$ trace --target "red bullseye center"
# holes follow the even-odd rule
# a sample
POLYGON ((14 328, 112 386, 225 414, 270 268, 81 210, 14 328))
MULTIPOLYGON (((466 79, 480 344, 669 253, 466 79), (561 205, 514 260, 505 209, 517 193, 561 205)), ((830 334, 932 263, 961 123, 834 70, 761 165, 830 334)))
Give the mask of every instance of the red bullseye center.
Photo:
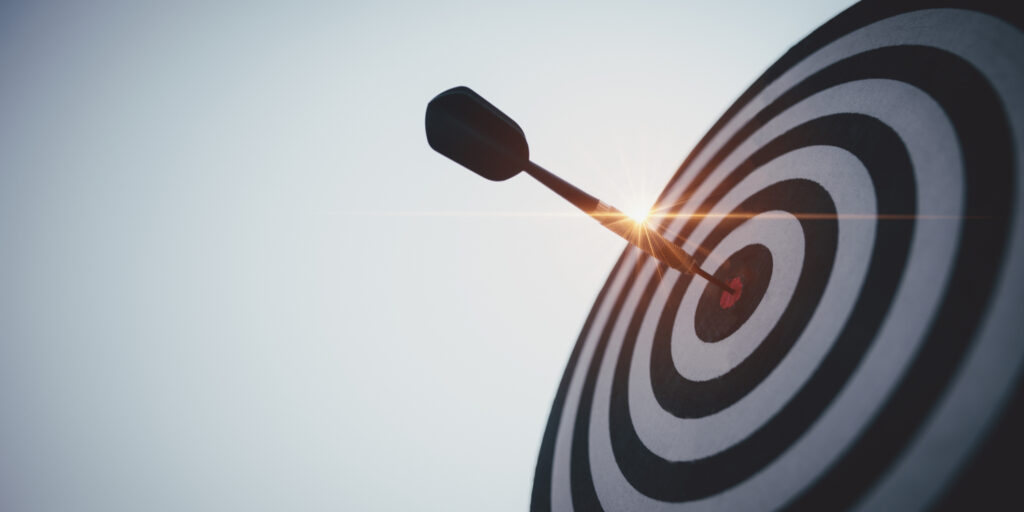
POLYGON ((720 300, 720 304, 721 308, 728 309, 735 305, 741 296, 743 283, 739 276, 736 276, 728 283, 730 288, 734 290, 733 294, 728 291, 723 291, 720 300))

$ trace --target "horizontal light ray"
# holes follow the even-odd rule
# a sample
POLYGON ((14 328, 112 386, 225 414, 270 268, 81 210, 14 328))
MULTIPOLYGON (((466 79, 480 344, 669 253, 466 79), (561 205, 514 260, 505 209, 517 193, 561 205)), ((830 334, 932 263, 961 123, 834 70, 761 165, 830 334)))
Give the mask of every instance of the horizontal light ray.
POLYGON ((845 219, 860 220, 927 220, 958 219, 977 220, 991 218, 984 216, 967 216, 924 214, 858 214, 854 213, 842 214, 784 213, 780 214, 768 213, 755 213, 721 214, 716 213, 696 214, 651 213, 649 218, 708 218, 713 219, 736 218, 784 219, 793 218, 811 220, 841 220, 845 219))
POLYGON ((579 212, 570 211, 564 212, 538 212, 516 211, 330 211, 325 213, 332 215, 349 216, 371 216, 394 217, 415 217, 419 216, 436 217, 459 217, 463 216, 472 217, 552 217, 587 218, 579 212))
MULTIPOLYGON (((651 212, 646 219, 668 218, 727 219, 748 219, 756 217, 763 219, 786 219, 793 218, 809 220, 984 220, 993 218, 986 216, 968 216, 925 214, 859 214, 855 213, 841 214, 781 213, 751 213, 729 214, 712 213, 698 214, 680 214, 651 212)), ((482 211, 329 211, 329 215, 354 216, 414 217, 422 216, 431 217, 550 217, 585 218, 578 212, 482 211)), ((625 221, 635 222, 634 218, 624 214, 598 212, 590 215, 597 218, 622 217, 625 221)))

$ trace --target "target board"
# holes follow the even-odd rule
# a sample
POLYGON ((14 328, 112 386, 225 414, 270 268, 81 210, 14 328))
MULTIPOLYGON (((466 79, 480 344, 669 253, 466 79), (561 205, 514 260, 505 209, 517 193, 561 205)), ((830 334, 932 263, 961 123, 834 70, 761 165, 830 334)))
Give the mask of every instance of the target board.
POLYGON ((783 55, 715 124, 664 189, 655 209, 677 214, 657 221, 659 230, 696 256, 700 265, 739 291, 728 295, 702 279, 670 270, 631 247, 621 255, 586 321, 557 392, 540 451, 532 498, 533 510, 904 510, 1014 503, 1023 432, 1021 372, 1024 348, 1024 220, 1019 201, 1024 193, 1024 30, 1014 2, 892 2, 855 4, 783 55))

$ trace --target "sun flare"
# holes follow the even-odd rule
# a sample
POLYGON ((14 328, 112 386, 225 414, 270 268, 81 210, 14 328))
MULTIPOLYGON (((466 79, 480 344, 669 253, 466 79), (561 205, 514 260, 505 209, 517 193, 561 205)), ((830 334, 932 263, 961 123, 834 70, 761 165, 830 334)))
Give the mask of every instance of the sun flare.
POLYGON ((632 208, 624 212, 628 216, 635 222, 639 224, 645 224, 651 212, 648 208, 641 208, 632 208))

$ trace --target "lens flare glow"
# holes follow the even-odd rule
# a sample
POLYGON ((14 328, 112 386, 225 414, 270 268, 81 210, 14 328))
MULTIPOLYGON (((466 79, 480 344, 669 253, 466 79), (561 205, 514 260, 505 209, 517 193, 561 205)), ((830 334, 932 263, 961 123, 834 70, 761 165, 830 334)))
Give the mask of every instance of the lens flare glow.
POLYGON ((638 224, 645 224, 647 220, 650 215, 650 210, 646 208, 641 207, 639 208, 633 208, 629 209, 624 212, 629 217, 638 224))

